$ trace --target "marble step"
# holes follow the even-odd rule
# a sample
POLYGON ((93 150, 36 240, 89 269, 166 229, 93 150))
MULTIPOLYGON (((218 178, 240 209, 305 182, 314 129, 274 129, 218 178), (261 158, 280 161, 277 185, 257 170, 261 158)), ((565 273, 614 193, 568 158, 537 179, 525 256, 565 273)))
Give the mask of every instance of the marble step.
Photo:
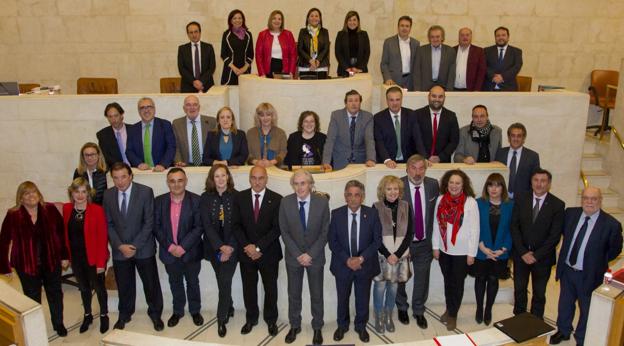
MULTIPOLYGON (((590 170, 586 171, 583 171, 588 181, 589 185, 596 186, 603 190, 608 189, 611 180, 611 176, 606 171, 602 170, 590 170)), ((583 189, 583 183, 581 179, 579 183, 579 188, 583 189)))
POLYGON ((593 171, 602 170, 603 168, 603 159, 601 155, 593 153, 592 154, 588 154, 584 153, 582 157, 582 162, 581 169, 585 171, 593 171))

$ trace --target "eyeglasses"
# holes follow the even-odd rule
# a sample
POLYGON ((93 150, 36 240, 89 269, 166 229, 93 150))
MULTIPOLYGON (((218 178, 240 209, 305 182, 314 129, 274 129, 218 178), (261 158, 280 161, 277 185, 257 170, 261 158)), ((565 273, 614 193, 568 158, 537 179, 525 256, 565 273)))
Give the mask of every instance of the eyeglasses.
POLYGON ((592 197, 582 196, 582 200, 584 201, 588 201, 595 202, 600 200, 602 198, 598 197, 592 197))
POLYGON ((152 109, 155 107, 152 105, 145 105, 147 106, 143 106, 139 107, 139 110, 142 111, 150 109, 152 109))

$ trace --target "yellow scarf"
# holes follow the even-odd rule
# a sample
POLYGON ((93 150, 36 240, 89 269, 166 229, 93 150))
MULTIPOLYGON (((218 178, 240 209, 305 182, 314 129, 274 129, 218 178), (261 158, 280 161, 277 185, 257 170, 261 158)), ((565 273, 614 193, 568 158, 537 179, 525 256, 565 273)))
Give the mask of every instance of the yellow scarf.
POLYGON ((308 31, 312 37, 310 48, 310 56, 315 59, 318 55, 318 37, 320 30, 320 24, 319 26, 315 28, 308 24, 307 29, 308 31))

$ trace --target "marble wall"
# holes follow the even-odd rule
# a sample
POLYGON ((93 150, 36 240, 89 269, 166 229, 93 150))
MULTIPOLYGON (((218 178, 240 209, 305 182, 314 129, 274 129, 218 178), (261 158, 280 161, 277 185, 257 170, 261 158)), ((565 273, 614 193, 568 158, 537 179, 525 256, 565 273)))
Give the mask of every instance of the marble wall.
MULTIPOLYGON (((303 25, 309 3, 271 0, 260 2, 245 0, 221 1, 209 0, 3 0, 0 15, 0 79, 41 83, 45 85, 60 84, 66 93, 75 93, 77 77, 114 77, 118 79, 120 93, 158 92, 160 77, 178 76, 176 64, 177 46, 187 40, 184 27, 192 19, 203 24, 203 38, 214 45, 218 55, 228 12, 237 7, 245 12, 248 25, 254 35, 263 30, 269 11, 277 7, 285 13, 285 26, 296 34, 303 25)), ((493 43, 493 30, 501 24, 510 28, 512 44, 524 49, 524 66, 520 74, 534 77, 533 88, 540 84, 561 85, 573 90, 584 91, 589 82, 589 72, 593 69, 619 69, 624 50, 624 2, 617 0, 527 0, 523 1, 505 0, 348 0, 342 1, 318 0, 314 4, 324 12, 324 25, 328 28, 332 41, 342 25, 345 13, 353 8, 359 11, 364 29, 368 31, 371 41, 371 56, 369 66, 376 83, 381 82, 379 63, 383 39, 395 33, 397 17, 406 14, 414 18, 412 35, 420 41, 426 41, 426 29, 433 24, 442 24, 447 30, 447 44, 456 45, 458 28, 466 26, 473 28, 475 44, 485 46, 493 43)), ((220 80, 222 64, 218 57, 215 80, 220 80)), ((337 65, 332 53, 332 67, 337 65)))

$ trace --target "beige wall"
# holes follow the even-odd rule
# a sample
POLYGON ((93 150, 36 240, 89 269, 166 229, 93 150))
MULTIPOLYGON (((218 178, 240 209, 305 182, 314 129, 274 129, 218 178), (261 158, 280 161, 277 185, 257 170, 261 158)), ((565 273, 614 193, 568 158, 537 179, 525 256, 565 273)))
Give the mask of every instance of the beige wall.
MULTIPOLYGON (((274 8, 283 9, 286 19, 286 27, 296 34, 303 23, 310 2, 292 1, 140 0, 2 0, 0 14, 0 79, 24 82, 40 82, 45 85, 60 84, 66 93, 75 93, 75 81, 80 76, 102 77, 109 76, 118 78, 121 93, 158 92, 159 77, 177 76, 176 58, 177 46, 186 41, 184 26, 188 21, 197 20, 203 25, 203 39, 213 44, 218 55, 222 31, 226 28, 226 17, 230 10, 238 7, 245 12, 249 28, 255 36, 264 28, 268 14, 274 8)), ((584 90, 588 83, 589 73, 592 69, 619 69, 624 53, 624 1, 618 0, 410 0, 379 0, 341 1, 319 0, 314 3, 323 11, 325 24, 333 40, 342 23, 344 14, 355 7, 359 10, 363 26, 371 38, 371 56, 369 67, 376 82, 380 82, 379 62, 383 39, 395 33, 396 19, 406 13, 414 18, 413 37, 426 42, 426 28, 435 23, 443 25, 447 31, 447 44, 455 45, 459 27, 473 27, 475 44, 483 46, 492 44, 494 27, 505 25, 511 29, 511 43, 524 49, 524 63, 521 74, 534 77, 534 88, 539 84, 563 85, 573 90, 584 90)), ((220 80, 222 65, 217 57, 216 81, 220 80)), ((337 66, 332 53, 332 66, 337 66)))

